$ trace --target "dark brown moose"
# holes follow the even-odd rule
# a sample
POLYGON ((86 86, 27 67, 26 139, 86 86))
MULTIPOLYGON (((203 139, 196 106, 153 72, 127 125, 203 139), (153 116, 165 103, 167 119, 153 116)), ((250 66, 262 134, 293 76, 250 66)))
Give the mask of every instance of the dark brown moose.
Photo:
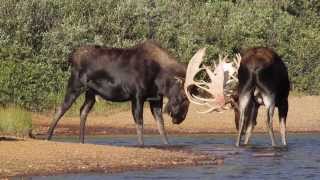
POLYGON ((52 138, 53 132, 59 120, 81 93, 85 92, 85 100, 80 110, 80 141, 84 143, 85 125, 87 116, 95 103, 95 96, 98 95, 106 100, 120 102, 127 101, 131 101, 133 117, 135 121, 139 144, 143 146, 143 109, 145 100, 149 102, 151 111, 153 116, 157 122, 159 132, 162 136, 163 142, 168 145, 168 142, 164 128, 164 123, 162 114, 163 106, 163 98, 167 97, 168 101, 164 109, 172 118, 173 124, 180 124, 186 117, 189 106, 189 102, 184 91, 184 81, 186 73, 186 67, 178 62, 168 54, 168 52, 153 41, 146 41, 131 48, 113 48, 97 46, 83 46, 76 49, 70 54, 69 61, 71 68, 71 75, 67 85, 66 94, 63 103, 57 111, 48 132, 48 141, 52 138))
POLYGON ((242 55, 238 54, 231 62, 227 57, 219 57, 219 64, 214 66, 213 68, 203 65, 202 61, 205 54, 205 49, 200 50, 189 63, 186 76, 185 89, 187 96, 191 103, 209 108, 201 113, 206 113, 218 111, 222 111, 229 108, 226 105, 231 104, 235 113, 235 123, 239 133, 236 142, 236 146, 240 145, 242 135, 245 135, 244 144, 248 144, 251 135, 256 122, 259 105, 265 105, 267 109, 267 118, 266 123, 271 139, 273 147, 276 145, 272 125, 274 109, 278 107, 282 141, 283 146, 287 144, 286 137, 286 121, 288 110, 288 98, 290 86, 287 69, 280 57, 271 48, 256 47, 246 50, 242 55), (209 83, 203 79, 197 79, 197 74, 203 70, 209 78, 209 83), (210 95, 201 96, 194 94, 195 90, 189 87, 193 87, 210 95))
POLYGON ((290 84, 287 69, 285 65, 277 53, 273 50, 269 48, 259 47, 251 48, 245 51, 242 55, 240 66, 238 72, 238 77, 239 81, 237 97, 236 100, 238 108, 235 109, 235 121, 239 132, 237 137, 236 146, 240 145, 242 134, 245 134, 244 144, 247 144, 250 138, 253 129, 256 124, 256 121, 259 105, 265 105, 267 112, 266 124, 271 140, 272 146, 276 146, 276 142, 274 136, 272 123, 273 121, 273 116, 275 107, 278 107, 278 111, 280 124, 280 130, 282 142, 283 145, 287 145, 286 134, 286 121, 288 110, 288 97, 290 89, 290 84))

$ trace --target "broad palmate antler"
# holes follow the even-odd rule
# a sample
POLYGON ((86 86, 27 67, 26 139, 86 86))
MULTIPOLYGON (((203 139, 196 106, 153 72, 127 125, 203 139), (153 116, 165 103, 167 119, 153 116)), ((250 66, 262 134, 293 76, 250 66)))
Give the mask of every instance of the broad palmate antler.
POLYGON ((202 65, 203 57, 204 59, 206 49, 204 48, 198 51, 192 58, 189 63, 187 69, 186 78, 184 88, 188 98, 190 102, 199 105, 208 107, 209 109, 199 113, 208 113, 214 111, 220 111, 226 108, 226 105, 228 102, 225 97, 229 97, 234 91, 235 86, 230 84, 234 84, 238 82, 237 75, 238 70, 240 63, 241 57, 237 54, 236 58, 232 62, 228 63, 227 60, 228 60, 227 56, 223 57, 219 54, 219 62, 217 66, 214 62, 213 65, 214 65, 213 69, 207 66, 202 65), (201 80, 196 80, 196 76, 203 71, 208 75, 210 81, 208 82, 201 80), (210 97, 201 97, 201 91, 203 91, 210 95, 210 97), (197 95, 193 90, 197 89, 197 95))

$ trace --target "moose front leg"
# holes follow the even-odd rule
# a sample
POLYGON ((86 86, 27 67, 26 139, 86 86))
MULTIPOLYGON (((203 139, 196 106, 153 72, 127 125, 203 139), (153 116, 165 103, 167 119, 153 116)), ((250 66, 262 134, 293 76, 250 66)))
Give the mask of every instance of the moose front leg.
POLYGON ((59 121, 66 112, 71 106, 81 93, 81 89, 83 86, 80 82, 79 77, 78 79, 78 74, 74 72, 72 72, 71 76, 69 79, 66 92, 63 103, 61 105, 58 110, 55 114, 54 118, 50 126, 48 131, 47 140, 51 140, 54 130, 57 125, 59 121))
POLYGON ((144 100, 141 98, 140 98, 137 97, 132 100, 132 112, 134 120, 135 121, 139 145, 143 146, 144 145, 143 132, 143 110, 144 100))
POLYGON ((162 139, 163 143, 167 145, 169 144, 168 140, 164 127, 164 121, 163 117, 162 112, 163 99, 161 97, 161 100, 155 101, 149 101, 150 103, 150 108, 153 116, 157 123, 158 129, 159 132, 162 137, 162 139))
POLYGON ((84 143, 85 128, 85 124, 87 119, 88 114, 94 105, 95 103, 95 95, 91 90, 87 91, 85 97, 85 101, 82 106, 80 110, 80 136, 79 134, 80 143, 84 143))

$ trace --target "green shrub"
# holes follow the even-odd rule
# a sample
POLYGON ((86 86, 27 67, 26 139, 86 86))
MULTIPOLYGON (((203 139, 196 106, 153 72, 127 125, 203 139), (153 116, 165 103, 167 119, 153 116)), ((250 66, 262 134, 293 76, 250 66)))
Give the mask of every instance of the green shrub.
POLYGON ((0 134, 6 134, 20 136, 28 136, 30 132, 32 129, 32 121, 31 114, 23 109, 18 107, 10 107, 6 108, 0 108, 0 134))
POLYGON ((209 64, 221 53, 232 54, 246 48, 256 46, 269 46, 274 48, 283 58, 288 67, 290 77, 295 91, 318 95, 320 94, 320 63, 319 59, 320 55, 319 47, 320 41, 320 18, 318 1, 288 0, 275 1, 263 0, 242 1, 238 0, 184 0, 93 0, 89 1, 81 0, 5 0, 0 5, 0 17, 6 17, 0 19, 0 104, 15 104, 34 111, 41 111, 51 109, 57 106, 57 99, 63 94, 69 74, 69 66, 66 60, 72 49, 85 44, 96 44, 115 47, 129 47, 151 37, 157 40, 175 56, 180 62, 187 63, 199 47, 207 47, 207 60, 209 64))

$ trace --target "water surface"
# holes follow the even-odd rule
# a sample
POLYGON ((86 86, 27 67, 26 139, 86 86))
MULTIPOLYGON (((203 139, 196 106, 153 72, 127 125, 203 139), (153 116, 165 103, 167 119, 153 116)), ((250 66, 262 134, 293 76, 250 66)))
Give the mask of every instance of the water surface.
MULTIPOLYGON (((67 179, 71 180, 75 179, 79 180, 96 179, 113 179, 117 180, 128 179, 220 179, 269 179, 320 179, 320 134, 289 134, 288 140, 289 144, 288 148, 279 147, 275 148, 270 148, 270 140, 268 136, 260 134, 254 134, 252 139, 251 146, 238 148, 234 147, 235 135, 198 135, 174 136, 170 137, 170 143, 176 145, 185 145, 196 151, 201 151, 225 157, 223 165, 213 165, 193 167, 174 168, 142 171, 134 171, 122 173, 108 174, 95 173, 79 174, 71 174, 55 176, 48 176, 30 177, 35 180, 48 179, 67 179)), ((86 138, 87 143, 115 145, 120 146, 135 146, 137 141, 135 136, 95 136, 86 138)), ((161 144, 159 136, 145 136, 145 145, 157 145, 161 144)), ((77 137, 59 138, 55 140, 59 141, 78 142, 77 137)))

